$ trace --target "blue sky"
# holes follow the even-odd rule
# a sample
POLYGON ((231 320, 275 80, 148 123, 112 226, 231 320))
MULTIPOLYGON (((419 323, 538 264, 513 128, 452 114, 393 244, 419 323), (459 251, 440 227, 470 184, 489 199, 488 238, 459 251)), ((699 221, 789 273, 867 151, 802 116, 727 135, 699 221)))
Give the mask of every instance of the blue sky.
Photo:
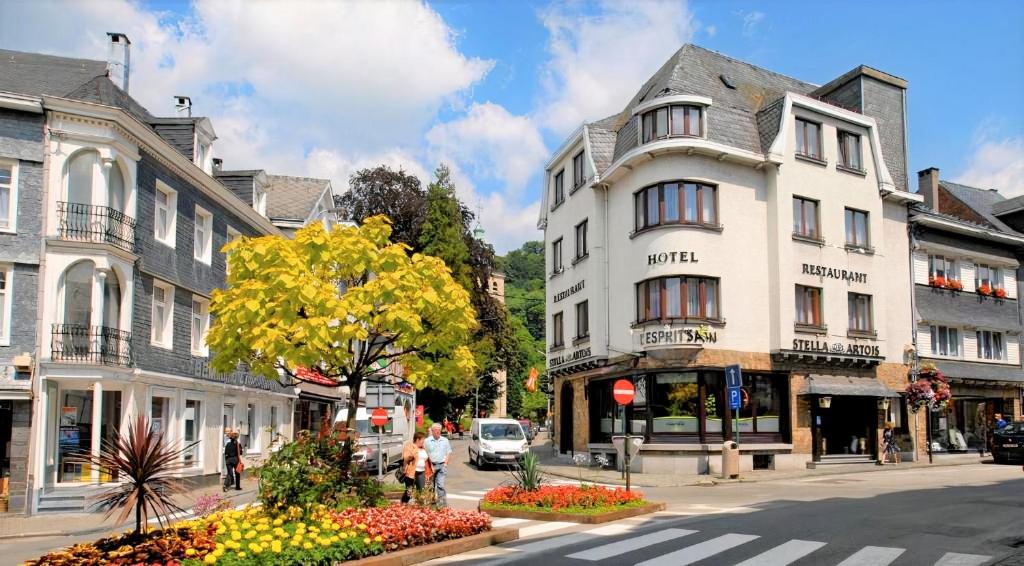
POLYGON ((910 174, 929 166, 941 167, 943 177, 1000 189, 1009 196, 1024 193, 1024 2, 801 2, 577 2, 552 4, 538 1, 358 2, 198 0, 191 2, 102 0, 6 2, 0 24, 0 47, 104 59, 105 31, 126 31, 133 41, 132 94, 158 115, 172 113, 171 95, 191 94, 197 113, 212 117, 219 138, 214 150, 230 168, 262 167, 274 173, 328 177, 340 193, 352 171, 379 163, 405 168, 427 181, 438 162, 451 164, 463 199, 482 207, 484 227, 500 252, 540 235, 535 229, 542 165, 548 155, 581 121, 597 119, 620 110, 637 88, 684 42, 691 42, 808 82, 823 83, 863 63, 909 80, 910 174))

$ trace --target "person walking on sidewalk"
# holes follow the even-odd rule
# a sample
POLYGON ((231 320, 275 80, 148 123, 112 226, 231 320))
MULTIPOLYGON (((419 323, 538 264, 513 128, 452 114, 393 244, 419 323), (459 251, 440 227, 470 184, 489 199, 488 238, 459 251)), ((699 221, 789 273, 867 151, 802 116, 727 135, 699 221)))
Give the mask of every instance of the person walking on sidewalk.
POLYGON ((241 474, 243 467, 241 459, 241 449, 238 440, 238 433, 235 431, 228 431, 228 441, 224 448, 225 468, 226 472, 225 481, 223 487, 223 491, 230 489, 233 482, 235 490, 241 490, 240 483, 241 474))
POLYGON ((445 484, 448 463, 452 450, 449 440, 441 435, 442 423, 434 423, 430 429, 430 437, 425 440, 424 445, 433 473, 432 483, 434 488, 438 507, 447 507, 445 484))
POLYGON ((434 474, 427 452, 424 448, 425 433, 415 432, 412 441, 406 444, 403 449, 403 479, 405 490, 401 499, 402 504, 408 503, 412 498, 413 488, 418 496, 425 487, 426 481, 434 474))

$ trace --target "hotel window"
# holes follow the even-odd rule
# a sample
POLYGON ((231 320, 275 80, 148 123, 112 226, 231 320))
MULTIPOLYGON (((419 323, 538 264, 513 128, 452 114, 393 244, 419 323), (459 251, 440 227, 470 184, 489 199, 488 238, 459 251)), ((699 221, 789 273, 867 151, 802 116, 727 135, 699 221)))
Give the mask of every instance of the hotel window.
POLYGON ((171 247, 175 247, 176 233, 176 219, 177 193, 158 182, 155 194, 155 216, 154 220, 155 230, 154 236, 156 240, 171 247))
POLYGON ((584 152, 582 151, 573 157, 573 188, 575 189, 585 183, 584 170, 584 152))
POLYGON ((860 136, 853 133, 839 130, 838 135, 839 166, 858 171, 862 171, 860 136))
POLYGON ((670 137, 702 137, 702 108, 698 106, 686 105, 672 105, 648 111, 642 115, 642 139, 644 144, 656 139, 670 137))
POLYGON ((873 332, 872 303, 871 296, 857 293, 848 293, 849 330, 852 332, 869 333, 873 332))
POLYGON ((185 465, 190 467, 199 465, 202 452, 200 446, 201 436, 201 402, 197 400, 186 399, 185 409, 183 417, 184 429, 184 442, 185 446, 183 454, 185 465))
POLYGON ((818 202, 814 200, 794 196, 793 199, 793 235, 816 240, 820 239, 818 216, 818 202))
POLYGON ((719 280, 715 278, 692 277, 681 276, 657 278, 638 283, 636 288, 637 322, 676 319, 711 320, 720 320, 719 280))
POLYGON ((554 176, 553 186, 554 206, 560 205, 564 200, 564 168, 554 176))
POLYGON ((588 301, 584 301, 575 305, 576 315, 576 334, 575 338, 578 339, 589 337, 589 322, 588 301))
POLYGON ((563 321, 563 312, 557 312, 552 317, 552 333, 553 337, 552 342, 552 347, 556 348, 564 346, 563 321))
POLYGON ((194 258, 197 260, 207 264, 211 264, 212 248, 212 231, 213 219, 212 214, 201 207, 196 206, 194 217, 194 258))
POLYGON ((931 351, 933 355, 959 357, 960 353, 960 346, 959 333, 958 329, 941 326, 931 326, 931 351))
POLYGON ((818 160, 822 160, 821 145, 821 128, 820 124, 797 118, 796 123, 796 154, 818 160))
POLYGON ((977 264, 975 272, 975 285, 978 290, 983 286, 988 286, 990 290, 1003 289, 1003 280, 1000 268, 982 264, 977 264))
POLYGON ((800 285, 796 285, 795 290, 796 324, 818 327, 823 327, 822 308, 822 290, 819 288, 800 285))
POLYGON ((154 280, 153 285, 152 330, 151 341, 155 345, 170 349, 173 345, 173 321, 174 287, 154 280))
POLYGON ((16 184, 17 174, 15 162, 8 162, 4 161, 0 163, 0 231, 14 231, 17 205, 16 201, 16 184))
POLYGON ((576 246, 575 253, 575 259, 578 260, 587 257, 589 252, 587 242, 587 237, 588 221, 586 219, 575 227, 576 246))
POLYGON ((563 264, 562 249, 563 238, 559 238, 552 243, 552 274, 557 274, 562 272, 564 268, 563 264))
POLYGON ((869 248, 868 233, 868 213, 850 208, 845 208, 846 242, 848 246, 867 249, 869 248))
POLYGON ((999 332, 984 330, 979 330, 976 333, 978 359, 1001 361, 1004 360, 1005 349, 1004 347, 1003 334, 999 332))
POLYGON ((955 280, 959 279, 958 272, 956 268, 956 264, 954 260, 941 255, 928 255, 929 267, 929 278, 932 280, 939 278, 955 280))
POLYGON ((635 220, 635 229, 639 230, 650 227, 664 225, 683 224, 717 226, 718 222, 717 215, 716 188, 709 185, 681 182, 667 182, 647 187, 634 194, 635 220))
POLYGON ((193 355, 203 357, 208 356, 209 350, 206 341, 207 332, 209 327, 209 303, 205 298, 194 297, 192 301, 191 342, 191 351, 193 355))

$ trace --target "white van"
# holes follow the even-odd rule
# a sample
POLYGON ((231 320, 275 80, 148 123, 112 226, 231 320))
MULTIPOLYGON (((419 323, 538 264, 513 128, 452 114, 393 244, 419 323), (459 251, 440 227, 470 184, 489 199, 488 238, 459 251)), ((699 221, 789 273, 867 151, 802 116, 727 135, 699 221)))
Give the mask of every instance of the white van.
MULTIPOLYGON (((401 407, 388 409, 390 419, 383 435, 378 436, 377 427, 371 427, 369 423, 369 411, 364 407, 358 407, 356 415, 356 427, 359 437, 359 442, 353 457, 353 461, 374 474, 378 468, 378 457, 383 455, 383 469, 386 470, 392 466, 400 463, 404 443, 411 440, 413 430, 404 416, 401 407), (394 417, 398 412, 398 418, 394 417)), ((343 424, 347 422, 347 409, 341 409, 336 413, 335 422, 343 424)))
POLYGON ((498 418, 489 419, 473 419, 471 426, 471 440, 469 446, 469 462, 479 469, 491 464, 518 465, 529 450, 529 443, 520 423, 514 419, 498 418))

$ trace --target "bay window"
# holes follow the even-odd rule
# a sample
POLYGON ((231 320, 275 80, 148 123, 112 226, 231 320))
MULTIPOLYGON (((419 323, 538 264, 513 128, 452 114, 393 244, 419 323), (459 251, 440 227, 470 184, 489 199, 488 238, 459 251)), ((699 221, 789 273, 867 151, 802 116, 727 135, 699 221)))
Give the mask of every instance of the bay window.
POLYGON ((681 181, 672 181, 646 187, 634 194, 635 220, 635 230, 662 225, 682 224, 712 226, 718 226, 716 187, 703 184, 681 181))
POLYGON ((715 278, 680 276, 674 276, 647 280, 636 285, 637 322, 678 319, 707 320, 716 321, 720 319, 719 279, 715 278))

